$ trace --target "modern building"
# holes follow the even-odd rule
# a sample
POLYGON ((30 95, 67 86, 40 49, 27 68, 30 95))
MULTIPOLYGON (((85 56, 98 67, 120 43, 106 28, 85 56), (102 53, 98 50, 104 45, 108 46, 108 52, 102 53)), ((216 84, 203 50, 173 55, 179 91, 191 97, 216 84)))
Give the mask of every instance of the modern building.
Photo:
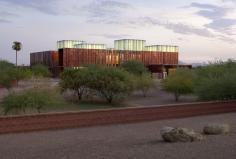
POLYGON ((144 51, 145 49, 146 42, 145 40, 131 39, 122 39, 120 40, 115 40, 114 43, 115 50, 121 50, 136 51, 144 51))
POLYGON ((107 48, 105 44, 96 44, 86 43, 83 43, 74 45, 76 47, 74 48, 87 49, 106 49, 107 48))
POLYGON ((38 64, 42 64, 47 65, 54 75, 57 75, 66 68, 75 68, 86 65, 91 64, 95 64, 111 66, 115 67, 118 66, 124 62, 130 60, 136 60, 141 62, 152 72, 154 76, 162 77, 168 74, 169 70, 172 70, 178 67, 192 67, 189 65, 178 65, 179 57, 179 50, 178 46, 162 45, 158 45, 146 46, 146 40, 128 39, 122 39, 120 40, 115 40, 114 45, 114 49, 107 49, 106 44, 91 44, 84 41, 76 40, 63 40, 57 42, 58 51, 47 51, 32 53, 30 55, 30 61, 31 65, 38 64))
POLYGON ((76 48, 76 45, 85 43, 85 41, 75 40, 60 40, 62 41, 57 41, 57 49, 68 48, 76 48))
POLYGON ((152 45, 148 46, 145 46, 145 50, 147 51, 151 51, 164 52, 179 52, 179 47, 178 46, 166 45, 152 45))

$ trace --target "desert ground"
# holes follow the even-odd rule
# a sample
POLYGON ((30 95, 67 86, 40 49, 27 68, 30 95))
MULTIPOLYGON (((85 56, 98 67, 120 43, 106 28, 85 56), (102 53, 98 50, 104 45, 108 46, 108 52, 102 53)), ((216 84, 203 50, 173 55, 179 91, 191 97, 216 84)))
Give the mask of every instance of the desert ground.
POLYGON ((83 128, 52 131, 45 131, 28 133, 0 135, 0 158, 7 159, 50 159, 54 158, 59 159, 76 159, 74 158, 88 159, 152 159, 156 158, 161 159, 236 159, 236 124, 236 113, 229 113, 227 114, 223 114, 207 116, 203 116, 180 119, 165 120, 159 121, 130 124, 115 125, 94 127, 83 128), (198 132, 201 132, 204 125, 209 123, 229 123, 232 127, 232 133, 225 135, 207 136, 205 140, 203 141, 188 143, 164 143, 160 135, 160 129, 164 126, 183 127, 192 128, 198 132))

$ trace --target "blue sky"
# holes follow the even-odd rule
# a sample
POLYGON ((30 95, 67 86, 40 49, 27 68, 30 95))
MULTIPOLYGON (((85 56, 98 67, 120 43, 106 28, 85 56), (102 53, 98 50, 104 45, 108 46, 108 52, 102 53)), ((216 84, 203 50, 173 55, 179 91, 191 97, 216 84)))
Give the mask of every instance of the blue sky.
POLYGON ((19 64, 29 64, 29 53, 31 52, 56 49, 56 41, 66 39, 84 40, 88 42, 100 43, 104 43, 113 48, 113 40, 123 38, 131 38, 146 39, 148 44, 170 44, 180 46, 180 60, 188 63, 197 62, 205 62, 220 59, 224 60, 230 58, 236 59, 236 0, 183 0, 179 1, 173 0, 90 0, 83 1, 79 0, 0 0, 0 58, 14 62, 15 58, 14 52, 11 48, 12 42, 17 40, 23 42, 23 49, 19 54, 19 64))

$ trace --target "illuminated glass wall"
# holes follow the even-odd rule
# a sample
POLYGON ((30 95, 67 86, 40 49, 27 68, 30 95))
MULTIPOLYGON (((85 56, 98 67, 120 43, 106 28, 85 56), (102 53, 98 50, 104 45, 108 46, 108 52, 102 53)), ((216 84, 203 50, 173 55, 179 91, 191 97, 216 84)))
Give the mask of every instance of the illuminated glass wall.
POLYGON ((87 49, 106 49, 106 45, 104 44, 95 44, 81 43, 83 44, 79 44, 75 45, 76 48, 87 49))
POLYGON ((166 45, 154 45, 150 46, 145 46, 145 50, 147 51, 151 51, 166 52, 179 52, 179 50, 178 46, 166 45))
POLYGON ((121 40, 115 40, 114 44, 115 48, 115 50, 122 50, 137 51, 144 51, 146 42, 145 40, 129 39, 123 39, 121 40))
POLYGON ((76 48, 75 45, 85 43, 84 41, 76 40, 63 40, 61 41, 57 41, 57 49, 68 48, 76 48))

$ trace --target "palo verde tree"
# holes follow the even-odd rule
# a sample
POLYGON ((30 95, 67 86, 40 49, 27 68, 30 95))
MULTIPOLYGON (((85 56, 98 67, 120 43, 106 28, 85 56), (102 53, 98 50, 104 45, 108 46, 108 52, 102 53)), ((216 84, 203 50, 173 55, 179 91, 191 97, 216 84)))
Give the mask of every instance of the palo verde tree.
POLYGON ((120 67, 126 71, 132 74, 140 76, 141 75, 148 72, 146 67, 144 66, 142 62, 135 60, 130 60, 125 62, 123 63, 122 63, 120 67))
POLYGON ((124 62, 120 67, 131 74, 132 74, 133 78, 133 81, 135 85, 135 89, 141 91, 144 97, 146 97, 147 93, 148 92, 150 88, 155 86, 154 81, 152 78, 150 73, 143 63, 139 61, 135 60, 131 60, 124 62))
POLYGON ((78 69, 67 69, 61 74, 61 78, 60 85, 62 89, 62 93, 63 92, 69 89, 70 90, 75 91, 73 92, 77 94, 79 100, 82 100, 83 95, 87 88, 88 80, 88 72, 87 68, 82 68, 78 69))
POLYGON ((208 100, 206 101, 213 100, 227 100, 236 99, 236 62, 232 61, 233 60, 229 60, 226 62, 219 61, 211 63, 208 65, 204 67, 199 68, 195 70, 197 76, 195 84, 195 93, 200 99, 201 100, 208 100))
POLYGON ((135 89, 138 90, 140 90, 142 93, 144 98, 145 96, 146 98, 148 91, 151 89, 149 88, 155 87, 155 83, 153 79, 152 78, 150 73, 144 73, 146 74, 142 74, 141 76, 134 76, 135 89))
POLYGON ((91 89, 96 90, 98 94, 99 95, 103 97, 108 101, 106 102, 112 103, 113 100, 118 99, 125 97, 130 94, 130 93, 133 89, 133 86, 132 79, 128 72, 125 71, 118 68, 108 67, 97 67, 92 66, 88 67, 89 73, 88 87, 91 89))
POLYGON ((189 94, 193 93, 194 89, 194 83, 195 77, 193 72, 189 69, 177 69, 176 72, 173 73, 167 76, 168 77, 164 80, 163 81, 162 86, 165 91, 169 92, 174 94, 176 102, 177 101, 178 101, 180 96, 183 95, 189 94))
POLYGON ((22 43, 17 41, 14 41, 12 47, 13 51, 14 49, 16 53, 16 61, 15 65, 17 66, 17 62, 18 52, 19 51, 22 49, 22 43))

